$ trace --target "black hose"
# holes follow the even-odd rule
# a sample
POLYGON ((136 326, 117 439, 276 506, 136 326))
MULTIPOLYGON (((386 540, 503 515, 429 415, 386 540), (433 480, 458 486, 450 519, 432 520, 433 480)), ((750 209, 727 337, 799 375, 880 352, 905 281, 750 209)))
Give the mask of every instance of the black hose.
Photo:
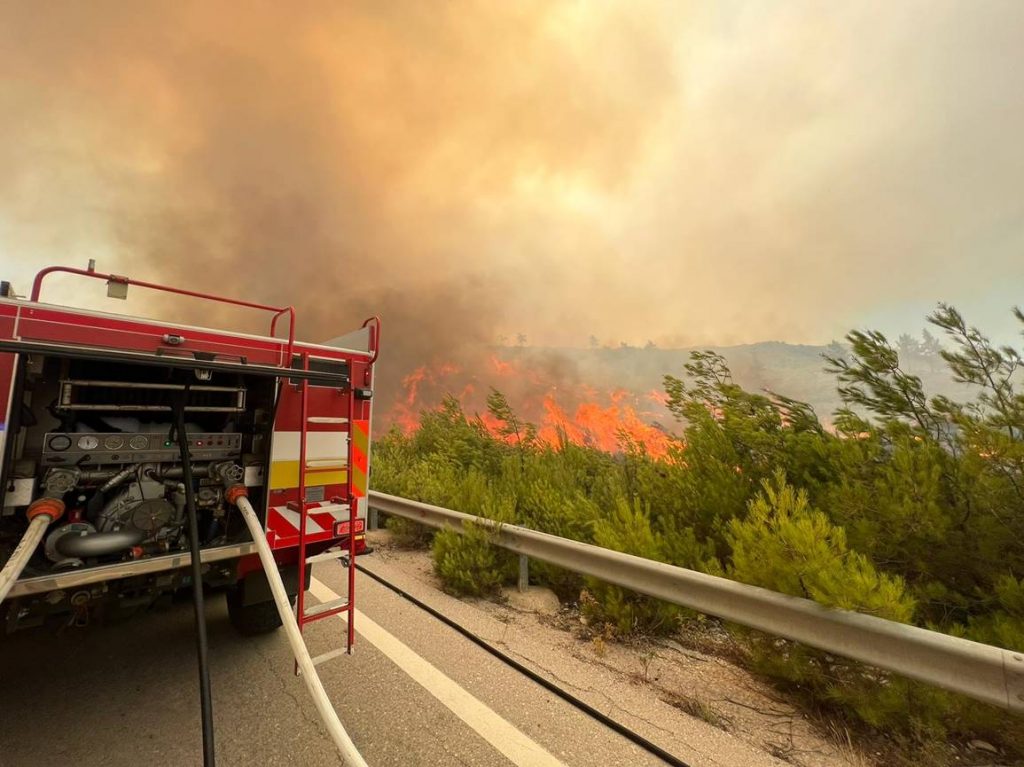
POLYGON ((56 551, 67 557, 84 558, 103 556, 125 551, 141 543, 146 537, 145 532, 129 529, 123 529, 118 531, 106 532, 97 532, 81 535, 65 534, 57 539, 55 545, 56 551))
POLYGON ((356 569, 428 613, 495 657, 585 713, 673 767, 691 767, 687 763, 570 693, 487 642, 466 628, 385 579, 356 563, 356 569))
POLYGON ((184 403, 188 389, 187 385, 176 411, 176 430, 182 464, 182 475, 185 492, 190 544, 192 586, 195 617, 199 674, 204 763, 204 767, 215 767, 215 758, 211 686, 209 672, 207 639, 199 536, 189 444, 184 414, 184 403))

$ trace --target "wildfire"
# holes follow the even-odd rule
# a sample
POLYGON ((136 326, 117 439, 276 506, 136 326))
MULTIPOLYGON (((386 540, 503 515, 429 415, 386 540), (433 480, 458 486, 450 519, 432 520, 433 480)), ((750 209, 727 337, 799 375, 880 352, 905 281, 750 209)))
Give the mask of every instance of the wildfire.
POLYGON ((398 403, 387 416, 387 427, 396 426, 400 428, 404 434, 408 435, 416 431, 419 427, 419 420, 417 415, 413 412, 403 403, 398 403))
POLYGON ((668 395, 664 392, 656 389, 652 389, 646 395, 649 400, 661 406, 667 406, 669 400, 668 395))
POLYGON ((499 375, 510 375, 514 373, 514 368, 512 364, 504 361, 492 354, 490 360, 491 365, 495 373, 499 375))
POLYGON ((536 436, 541 443, 554 447, 566 442, 612 452, 620 452, 632 446, 639 446, 655 459, 667 459, 672 437, 655 423, 664 416, 665 396, 657 391, 639 395, 622 388, 601 393, 588 384, 570 382, 520 360, 506 360, 493 353, 480 366, 458 365, 450 362, 416 368, 402 379, 404 394, 383 417, 385 427, 396 425, 409 435, 419 427, 419 412, 437 406, 443 396, 450 394, 458 399, 467 415, 474 417, 494 436, 512 444, 525 437, 525 428, 517 435, 508 433, 508 425, 493 416, 486 408, 486 396, 492 387, 504 393, 519 419, 536 426, 536 436), (644 403, 654 403, 655 410, 645 409, 644 403), (476 375, 467 372, 474 369, 482 372, 476 375))
POLYGON ((406 391, 406 404, 411 407, 415 403, 420 385, 428 378, 428 372, 426 366, 420 366, 403 378, 402 384, 406 391))

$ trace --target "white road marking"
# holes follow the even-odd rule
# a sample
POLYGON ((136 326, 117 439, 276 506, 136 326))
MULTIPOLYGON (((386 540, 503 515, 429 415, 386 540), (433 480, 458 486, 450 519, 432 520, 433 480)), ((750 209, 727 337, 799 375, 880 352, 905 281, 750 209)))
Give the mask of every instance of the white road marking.
MULTIPOLYGON (((357 609, 356 614, 356 631, 383 653, 403 671, 424 688, 514 764, 524 767, 565 767, 562 763, 537 743, 455 682, 377 623, 357 609)), ((310 591, 321 603, 337 599, 339 595, 314 577, 310 585, 310 591)), ((338 614, 340 620, 347 620, 344 614, 338 614)))

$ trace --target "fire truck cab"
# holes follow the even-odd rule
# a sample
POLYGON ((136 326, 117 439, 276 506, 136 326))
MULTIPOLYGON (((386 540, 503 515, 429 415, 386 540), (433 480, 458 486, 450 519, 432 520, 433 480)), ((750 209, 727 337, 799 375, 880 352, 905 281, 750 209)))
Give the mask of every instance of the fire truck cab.
POLYGON ((12 557, 41 498, 60 510, 0 607, 5 633, 51 621, 78 624, 144 610, 190 585, 189 527, 186 521, 186 495, 195 511, 204 585, 224 588, 231 624, 245 634, 266 632, 281 624, 252 538, 229 492, 244 484, 290 595, 300 597, 308 581, 308 558, 339 547, 351 557, 364 549, 371 404, 380 325, 374 317, 350 334, 320 345, 296 341, 294 310, 180 290, 96 271, 91 263, 87 270, 53 266, 37 275, 30 298, 0 297, 0 568, 12 557), (54 273, 107 282, 108 294, 121 298, 129 286, 200 298, 267 313, 269 334, 259 336, 45 304, 39 300, 44 279, 54 273), (185 467, 194 479, 186 494, 185 467))

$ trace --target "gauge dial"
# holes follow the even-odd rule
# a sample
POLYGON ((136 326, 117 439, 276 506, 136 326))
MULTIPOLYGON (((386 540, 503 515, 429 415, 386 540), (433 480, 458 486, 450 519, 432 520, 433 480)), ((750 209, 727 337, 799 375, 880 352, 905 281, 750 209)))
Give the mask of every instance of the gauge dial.
POLYGON ((106 450, 118 450, 123 446, 124 442, 123 438, 117 435, 113 435, 105 438, 103 442, 103 445, 106 450))
POLYGON ((51 438, 48 443, 49 450, 60 451, 66 450, 71 447, 72 443, 71 438, 65 435, 58 435, 51 438))
POLYGON ((92 450, 97 448, 99 444, 99 440, 94 436, 88 435, 80 438, 77 443, 78 448, 84 450, 92 450))
POLYGON ((128 445, 133 449, 138 450, 146 449, 149 445, 149 441, 147 437, 139 435, 131 438, 128 445))

